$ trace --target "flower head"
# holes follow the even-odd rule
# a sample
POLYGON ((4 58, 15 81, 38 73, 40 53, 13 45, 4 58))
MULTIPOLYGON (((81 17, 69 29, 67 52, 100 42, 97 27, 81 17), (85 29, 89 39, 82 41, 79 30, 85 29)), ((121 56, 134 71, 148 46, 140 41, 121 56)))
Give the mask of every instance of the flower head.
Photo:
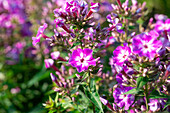
POLYGON ((134 88, 132 87, 127 87, 120 85, 120 87, 118 87, 114 90, 113 95, 115 103, 117 103, 118 106, 122 108, 123 106, 125 110, 128 110, 129 108, 132 104, 134 102, 135 96, 131 94, 123 94, 126 92, 134 88))
POLYGON ((92 55, 93 51, 93 50, 87 48, 82 50, 83 49, 78 48, 77 50, 74 50, 72 54, 70 60, 69 58, 69 63, 74 67, 76 67, 78 72, 83 72, 81 71, 87 70, 90 65, 96 66, 96 61, 93 57, 92 55))
POLYGON ((45 67, 48 68, 52 67, 54 63, 54 60, 52 59, 46 59, 44 60, 45 64, 45 67))
POLYGON ((152 36, 149 34, 142 34, 138 35, 134 37, 132 42, 133 48, 133 52, 137 54, 141 57, 142 56, 148 57, 149 59, 153 59, 157 51, 162 45, 161 41, 158 40, 154 37, 156 36, 152 36))
POLYGON ((40 38, 43 37, 43 38, 47 38, 48 37, 43 34, 48 25, 45 23, 44 24, 44 25, 39 27, 36 37, 32 37, 33 42, 32 43, 35 47, 37 43, 40 42, 40 38))
POLYGON ((57 60, 60 56, 60 52, 58 51, 54 52, 52 52, 51 55, 52 59, 53 59, 57 60))
POLYGON ((131 51, 130 46, 129 48, 127 43, 122 44, 124 45, 124 47, 120 46, 118 46, 113 52, 114 57, 113 55, 114 64, 115 62, 116 64, 121 66, 122 64, 123 66, 124 61, 127 61, 130 54, 131 54, 131 51))
POLYGON ((165 100, 167 99, 150 99, 150 103, 147 104, 150 106, 150 110, 154 112, 158 111, 159 110, 164 107, 165 103, 165 100))
POLYGON ((159 32, 166 31, 170 31, 170 19, 166 19, 165 22, 161 20, 157 21, 155 26, 155 30, 159 32))
POLYGON ((100 4, 98 3, 93 3, 92 1, 91 5, 90 10, 94 12, 98 12, 100 7, 100 4))

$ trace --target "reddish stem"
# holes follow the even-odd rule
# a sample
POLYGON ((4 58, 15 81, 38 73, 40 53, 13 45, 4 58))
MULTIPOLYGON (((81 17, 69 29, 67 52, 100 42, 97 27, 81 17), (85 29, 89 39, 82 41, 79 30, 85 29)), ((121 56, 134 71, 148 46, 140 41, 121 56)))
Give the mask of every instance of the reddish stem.
POLYGON ((64 24, 62 27, 66 32, 71 33, 71 32, 64 24))
POLYGON ((90 17, 93 12, 91 9, 86 16, 85 19, 85 20, 90 17))
POLYGON ((49 37, 42 33, 41 35, 44 39, 49 38, 49 37))
POLYGON ((56 71, 60 73, 61 75, 61 71, 54 65, 50 66, 56 71))
POLYGON ((117 0, 117 2, 121 9, 122 8, 123 10, 120 0, 117 0))

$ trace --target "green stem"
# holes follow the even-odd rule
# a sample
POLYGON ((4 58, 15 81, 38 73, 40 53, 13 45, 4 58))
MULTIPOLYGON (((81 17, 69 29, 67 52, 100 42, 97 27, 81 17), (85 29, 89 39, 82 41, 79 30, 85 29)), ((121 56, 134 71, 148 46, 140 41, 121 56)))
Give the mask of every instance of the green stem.
POLYGON ((147 112, 149 110, 149 106, 148 105, 149 101, 148 94, 148 87, 146 83, 145 88, 145 93, 144 93, 146 100, 146 104, 147 112))

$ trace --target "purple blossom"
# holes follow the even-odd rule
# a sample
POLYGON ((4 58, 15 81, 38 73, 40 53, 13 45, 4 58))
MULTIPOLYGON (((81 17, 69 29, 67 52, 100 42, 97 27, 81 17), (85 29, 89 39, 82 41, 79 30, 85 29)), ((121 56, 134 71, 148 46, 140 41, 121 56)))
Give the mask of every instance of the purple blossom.
POLYGON ((78 1, 69 1, 71 2, 66 2, 65 10, 70 13, 77 11, 79 6, 80 5, 78 1))
POLYGON ((108 101, 109 100, 103 99, 105 98, 100 97, 100 101, 105 105, 112 110, 113 110, 113 108, 108 101))
POLYGON ((24 24, 26 21, 27 17, 25 11, 24 5, 25 5, 23 0, 0 0, 0 13, 1 11, 0 20, 0 27, 3 28, 15 28, 17 26, 16 24, 16 22, 13 22, 14 20, 18 22, 17 23, 18 24, 24 24))
POLYGON ((100 7, 100 4, 98 3, 93 3, 92 1, 90 9, 92 12, 98 12, 100 7))
POLYGON ((143 56, 147 57, 151 60, 153 59, 158 50, 162 45, 161 41, 157 40, 155 37, 148 34, 141 34, 136 36, 135 36, 132 41, 133 51, 133 52, 137 54, 141 57, 143 56))
POLYGON ((128 83, 128 79, 123 75, 120 73, 117 75, 116 74, 116 79, 119 84, 126 83, 128 83))
POLYGON ((157 21, 161 20, 162 21, 166 20, 167 18, 167 16, 162 14, 155 14, 154 16, 157 21))
POLYGON ((52 81, 56 83, 56 85, 60 86, 59 82, 58 81, 56 76, 52 73, 50 73, 50 74, 52 81))
POLYGON ((113 52, 113 60, 115 64, 122 66, 125 60, 126 61, 127 61, 130 54, 131 54, 131 51, 130 46, 129 48, 127 43, 122 44, 124 45, 124 47, 122 46, 118 46, 113 52))
POLYGON ((107 17, 107 21, 112 23, 111 25, 110 23, 110 28, 107 29, 110 31, 115 30, 115 29, 120 33, 124 33, 123 29, 122 28, 122 24, 120 23, 118 18, 114 18, 116 17, 116 15, 114 15, 115 17, 113 17, 109 14, 107 17))
POLYGON ((120 85, 120 87, 115 88, 114 93, 113 91, 113 96, 115 100, 114 101, 116 104, 117 102, 118 107, 122 107, 120 108, 124 107, 125 110, 128 110, 130 106, 131 106, 135 99, 135 96, 131 94, 123 94, 126 92, 134 88, 132 87, 127 87, 120 85))
POLYGON ((74 34, 65 26, 64 21, 62 18, 57 18, 59 19, 55 19, 56 27, 58 26, 62 28, 67 32, 71 34, 70 35, 74 37, 74 34))
POLYGON ((51 55, 52 59, 53 59, 57 60, 60 56, 60 52, 58 51, 54 52, 52 52, 51 55))
POLYGON ((161 20, 157 21, 155 25, 155 30, 159 32, 159 33, 163 31, 165 31, 169 32, 170 30, 170 19, 166 19, 165 22, 161 20))
POLYGON ((74 67, 76 67, 78 72, 83 72, 81 71, 87 70, 90 65, 96 66, 96 61, 93 57, 92 55, 93 51, 93 50, 87 48, 82 50, 83 49, 78 48, 77 50, 74 50, 69 60, 69 63, 74 67))
POLYGON ((24 42, 18 42, 16 43, 12 46, 7 46, 5 49, 6 59, 7 57, 6 63, 10 65, 13 65, 19 62, 20 54, 23 50, 26 45, 26 43, 24 42))
POLYGON ((67 15, 67 14, 62 8, 58 9, 58 8, 54 10, 54 13, 56 17, 60 17, 65 19, 67 15))
POLYGON ((54 60, 52 59, 46 59, 44 60, 45 64, 45 67, 48 68, 52 67, 54 63, 54 60))
POLYGON ((97 12, 99 11, 100 5, 99 3, 95 3, 91 2, 91 5, 90 10, 86 16, 85 19, 89 18, 90 17, 92 13, 97 12))
POLYGON ((43 37, 44 38, 48 38, 45 34, 44 36, 44 32, 48 25, 45 23, 44 24, 44 25, 39 27, 36 37, 32 37, 33 42, 32 43, 35 47, 39 41, 40 43, 40 38, 43 37))
POLYGON ((58 27, 63 27, 64 25, 64 20, 61 18, 56 19, 54 20, 57 26, 55 27, 60 26, 58 27))
POLYGON ((102 4, 100 8, 100 12, 101 10, 102 12, 105 11, 109 11, 109 12, 113 11, 113 9, 110 3, 106 1, 105 1, 100 4, 102 4))
POLYGON ((149 106, 151 111, 155 112, 160 110, 160 109, 164 107, 165 103, 165 99, 150 99, 150 103, 148 103, 149 106))

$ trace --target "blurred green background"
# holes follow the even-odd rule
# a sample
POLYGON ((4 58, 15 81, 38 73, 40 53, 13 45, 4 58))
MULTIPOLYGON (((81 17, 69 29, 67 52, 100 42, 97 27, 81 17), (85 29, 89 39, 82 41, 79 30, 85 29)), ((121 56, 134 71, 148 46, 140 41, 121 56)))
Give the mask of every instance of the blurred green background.
POLYGON ((153 17, 155 13, 156 14, 164 14, 168 16, 169 18, 170 16, 170 0, 136 0, 139 2, 143 3, 145 1, 147 3, 146 6, 149 10, 151 13, 151 15, 149 16, 153 17))

